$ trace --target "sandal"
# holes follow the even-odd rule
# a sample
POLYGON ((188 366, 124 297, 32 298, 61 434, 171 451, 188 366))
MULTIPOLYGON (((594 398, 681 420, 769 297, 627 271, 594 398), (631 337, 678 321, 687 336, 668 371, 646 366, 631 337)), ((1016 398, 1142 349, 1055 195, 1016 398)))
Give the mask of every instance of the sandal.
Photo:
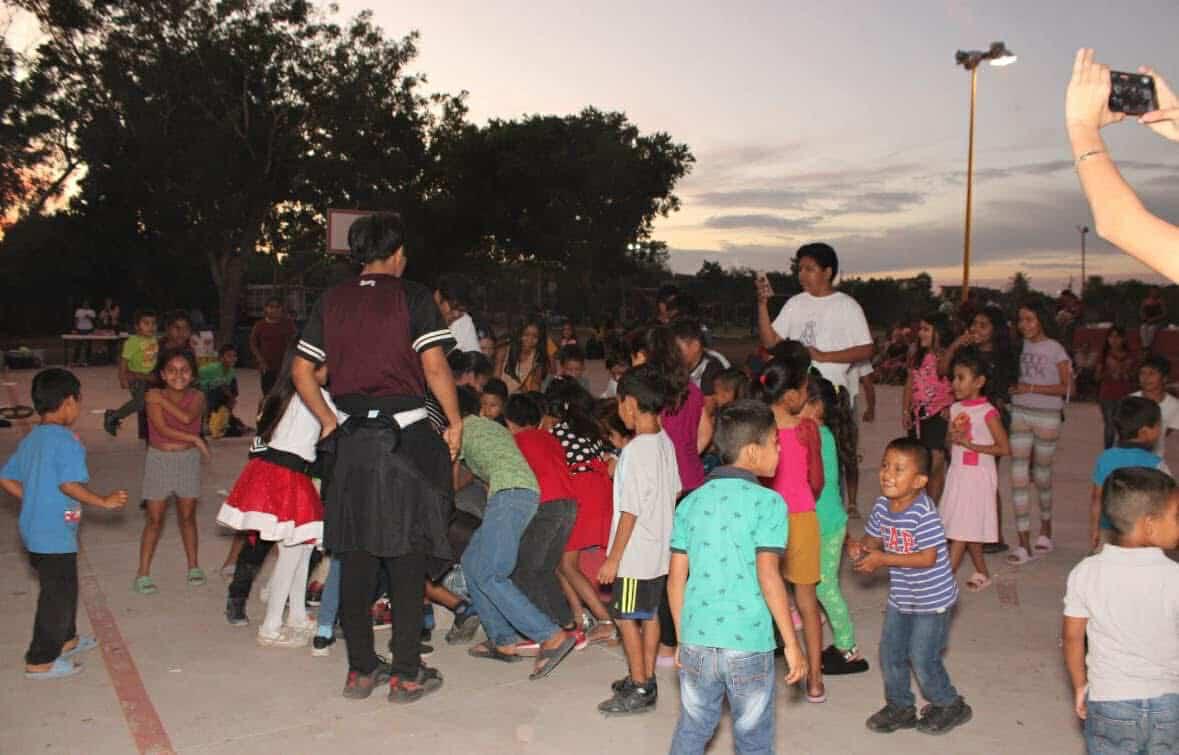
POLYGON ((506 663, 515 663, 519 662, 523 659, 517 655, 504 653, 497 648, 493 643, 481 643, 468 649, 467 654, 472 657, 500 661, 506 663))
POLYGON ((78 674, 82 671, 82 666, 75 664, 70 660, 59 657, 55 659, 50 669, 42 672, 32 672, 26 671, 24 675, 26 679, 33 680, 41 680, 65 678, 78 674))
POLYGON ((150 576, 145 575, 138 577, 133 581, 132 590, 141 595, 151 595, 157 593, 158 589, 150 576))
POLYGON ((189 586, 197 587, 205 585, 207 581, 205 573, 198 567, 193 567, 188 570, 186 577, 187 582, 189 586))
POLYGON ((1005 562, 1010 565, 1016 566, 1020 566, 1029 562, 1034 559, 1023 546, 1015 546, 1008 554, 1005 558, 1005 562))
POLYGON ((990 586, 992 582, 991 578, 975 571, 967 581, 965 586, 968 591, 977 593, 985 589, 990 586))
POLYGON ((1048 536, 1040 535, 1033 545, 1033 551, 1038 554, 1048 554, 1054 550, 1054 546, 1053 542, 1048 536))
POLYGON ((59 658, 67 659, 85 652, 92 650, 98 646, 98 643, 94 636, 84 635, 86 636, 78 636, 78 641, 76 645, 69 650, 65 650, 60 654, 59 658))
POLYGON ((820 704, 827 702, 827 695, 825 689, 817 695, 811 695, 808 689, 806 695, 807 703, 820 704))
POLYGON ((538 656, 538 663, 543 662, 543 665, 536 667, 529 677, 530 680, 539 680, 548 676, 573 650, 577 642, 576 637, 567 634, 561 644, 555 648, 549 649, 541 649, 538 656))

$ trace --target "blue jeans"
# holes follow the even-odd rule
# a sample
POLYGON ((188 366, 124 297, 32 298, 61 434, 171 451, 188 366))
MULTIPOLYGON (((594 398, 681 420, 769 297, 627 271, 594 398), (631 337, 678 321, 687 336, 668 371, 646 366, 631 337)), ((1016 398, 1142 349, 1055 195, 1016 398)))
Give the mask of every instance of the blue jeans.
POLYGON ((1179 694, 1168 694, 1156 698, 1132 700, 1087 702, 1088 713, 1084 726, 1087 751, 1090 755, 1120 753, 1149 755, 1179 752, 1179 694))
POLYGON ((463 555, 461 562, 472 604, 479 615, 489 641, 498 646, 505 646, 515 643, 520 635, 538 642, 546 640, 559 631, 557 625, 536 607, 509 578, 516 566, 520 542, 525 530, 537 511, 539 500, 538 492, 518 488, 499 491, 489 498, 482 523, 473 536, 463 555))
POLYGON ((719 722, 725 697, 728 697, 733 719, 734 746, 737 754, 772 753, 774 749, 774 708, 775 692, 774 657, 772 652, 751 652, 684 644, 679 646, 681 698, 681 712, 674 734, 670 752, 674 755, 703 753, 719 722))
POLYGON ((880 644, 880 660, 885 687, 886 702, 899 707, 912 707, 916 701, 911 688, 910 671, 915 674, 925 698, 935 706, 948 706, 959 696, 950 680, 941 657, 947 641, 951 612, 947 609, 940 613, 919 614, 903 613, 890 605, 887 609, 880 644))
POLYGON ((317 634, 324 637, 332 637, 339 606, 341 575, 341 565, 339 560, 324 556, 330 560, 329 572, 321 593, 321 601, 317 618, 318 629, 317 634))

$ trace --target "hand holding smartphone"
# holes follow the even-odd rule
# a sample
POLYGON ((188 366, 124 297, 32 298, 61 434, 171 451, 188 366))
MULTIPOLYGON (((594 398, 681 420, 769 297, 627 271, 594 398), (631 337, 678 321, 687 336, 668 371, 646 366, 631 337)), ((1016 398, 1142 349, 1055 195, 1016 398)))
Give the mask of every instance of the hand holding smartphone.
POLYGON ((1158 99, 1153 76, 1143 73, 1135 73, 1110 71, 1111 85, 1108 106, 1111 112, 1132 115, 1140 115, 1158 110, 1158 99))

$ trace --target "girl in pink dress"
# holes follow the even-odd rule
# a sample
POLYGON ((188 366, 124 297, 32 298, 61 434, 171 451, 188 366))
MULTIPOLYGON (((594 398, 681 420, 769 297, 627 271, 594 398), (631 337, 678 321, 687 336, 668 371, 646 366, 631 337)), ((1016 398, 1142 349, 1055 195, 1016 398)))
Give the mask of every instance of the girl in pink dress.
POLYGON ((989 363, 972 347, 957 352, 952 367, 952 385, 957 402, 951 406, 950 437, 952 447, 950 467, 940 509, 946 536, 950 543, 951 568, 956 573, 965 553, 969 552, 975 571, 966 583, 966 589, 976 593, 990 585, 991 579, 983 555, 982 544, 998 540, 998 520, 994 503, 997 486, 996 458, 1010 453, 1008 438, 998 411, 983 394, 988 382, 989 363))
POLYGON ((909 437, 919 440, 931 453, 932 462, 926 491, 936 504, 941 501, 945 483, 948 422, 948 409, 954 399, 949 380, 939 369, 939 358, 953 339, 948 318, 939 312, 932 312, 922 317, 918 330, 918 348, 911 362, 902 401, 902 423, 909 437))

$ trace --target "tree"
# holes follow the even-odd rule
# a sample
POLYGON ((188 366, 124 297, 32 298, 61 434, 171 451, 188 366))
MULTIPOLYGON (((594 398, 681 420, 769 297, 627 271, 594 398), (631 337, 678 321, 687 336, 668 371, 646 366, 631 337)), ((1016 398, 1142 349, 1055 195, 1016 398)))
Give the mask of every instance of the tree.
POLYGON ((17 0, 37 17, 47 37, 34 62, 34 74, 53 84, 58 95, 56 113, 60 122, 76 122, 77 155, 88 169, 71 209, 82 217, 116 208, 135 223, 143 244, 171 257, 204 259, 219 300, 219 327, 223 340, 232 334, 242 293, 245 259, 264 243, 289 238, 272 232, 284 220, 297 232, 321 220, 326 206, 412 207, 419 198, 428 155, 428 133, 434 122, 428 106, 446 101, 420 95, 420 80, 403 72, 416 53, 413 36, 390 42, 364 13, 344 29, 319 15, 308 0, 195 0, 179 5, 167 0, 17 0))
POLYGON ((1011 298, 1017 301, 1029 295, 1032 290, 1029 277, 1021 271, 1018 271, 1011 276, 1008 289, 1008 293, 1011 298))

